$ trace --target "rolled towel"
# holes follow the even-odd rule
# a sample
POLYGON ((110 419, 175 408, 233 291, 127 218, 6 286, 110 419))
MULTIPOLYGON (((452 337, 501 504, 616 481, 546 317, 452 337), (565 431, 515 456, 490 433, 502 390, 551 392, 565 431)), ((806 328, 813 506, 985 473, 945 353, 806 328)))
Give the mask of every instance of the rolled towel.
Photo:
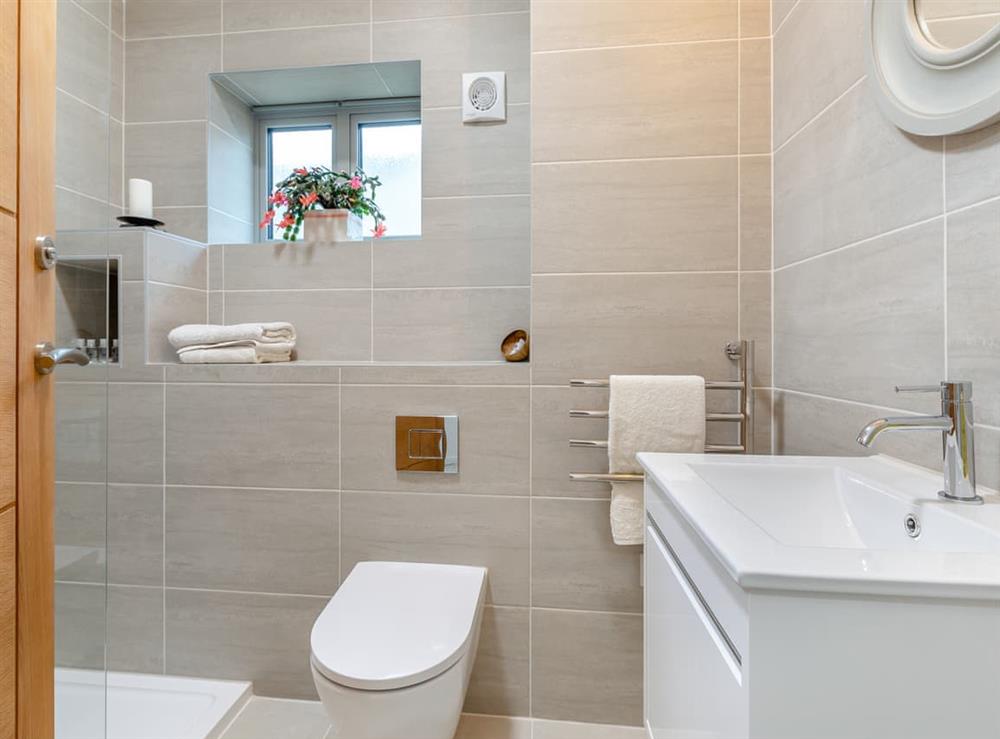
MULTIPOLYGON (((635 458, 637 452, 677 452, 700 453, 705 449, 705 383, 701 376, 611 376, 610 383, 608 466, 612 473, 641 473, 641 468, 635 458)), ((622 545, 641 544, 643 539, 644 500, 642 482, 612 483, 611 526, 614 543, 622 545)))
POLYGON ((187 346, 177 351, 181 363, 190 364, 248 364, 286 362, 290 361, 294 343, 290 342, 272 343, 263 343, 256 341, 240 341, 217 344, 187 346))
POLYGON ((286 322, 265 322, 263 323, 246 323, 230 325, 196 324, 183 325, 175 328, 168 334, 168 340, 175 349, 199 345, 211 345, 237 341, 256 341, 262 343, 277 343, 294 342, 296 338, 294 326, 286 322))

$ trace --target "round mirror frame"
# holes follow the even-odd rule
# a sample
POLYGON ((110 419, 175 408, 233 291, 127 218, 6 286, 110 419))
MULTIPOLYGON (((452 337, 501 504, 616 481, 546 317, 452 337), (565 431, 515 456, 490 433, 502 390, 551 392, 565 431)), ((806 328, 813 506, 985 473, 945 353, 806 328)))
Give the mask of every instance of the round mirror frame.
POLYGON ((866 60, 869 82, 874 86, 881 109, 898 127, 915 134, 929 136, 963 133, 981 128, 1000 120, 1000 26, 996 26, 977 40, 957 49, 945 48, 932 41, 916 10, 916 0, 866 0, 866 60))

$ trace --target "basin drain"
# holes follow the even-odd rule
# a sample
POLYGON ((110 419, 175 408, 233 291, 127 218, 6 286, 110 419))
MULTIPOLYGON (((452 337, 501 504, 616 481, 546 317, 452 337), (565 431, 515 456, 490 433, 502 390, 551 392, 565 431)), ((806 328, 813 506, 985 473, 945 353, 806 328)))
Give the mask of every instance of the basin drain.
POLYGON ((908 536, 912 538, 916 538, 920 536, 921 530, 921 526, 918 518, 913 514, 907 514, 904 519, 904 528, 908 536))

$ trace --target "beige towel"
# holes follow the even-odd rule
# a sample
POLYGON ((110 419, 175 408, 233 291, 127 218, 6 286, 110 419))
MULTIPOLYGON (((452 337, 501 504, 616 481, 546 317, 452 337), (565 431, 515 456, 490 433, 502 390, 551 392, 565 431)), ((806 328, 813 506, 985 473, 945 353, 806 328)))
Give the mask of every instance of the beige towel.
MULTIPOLYGON (((704 451, 705 437, 705 385, 702 376, 619 376, 610 377, 609 434, 609 468, 612 473, 637 473, 642 471, 634 456, 639 452, 679 452, 700 453, 704 451)), ((612 483, 611 524, 614 543, 621 545, 641 544, 643 539, 644 505, 642 483, 638 482, 612 483)))
POLYGON ((167 338, 175 349, 194 346, 210 345, 241 341, 256 341, 262 343, 274 343, 295 342, 296 336, 294 325, 286 322, 267 322, 263 323, 248 323, 229 325, 197 324, 182 325, 171 330, 167 338))
POLYGON ((190 364, 248 364, 286 362, 291 361, 291 353, 295 346, 293 342, 271 343, 263 343, 256 341, 237 341, 218 344, 198 345, 189 346, 178 350, 178 356, 181 363, 190 364))

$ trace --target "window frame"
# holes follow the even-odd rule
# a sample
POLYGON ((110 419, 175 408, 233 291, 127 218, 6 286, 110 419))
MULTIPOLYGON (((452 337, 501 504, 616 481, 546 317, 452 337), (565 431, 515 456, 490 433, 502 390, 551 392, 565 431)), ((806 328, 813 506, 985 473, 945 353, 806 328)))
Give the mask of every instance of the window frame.
MULTIPOLYGON (((330 126, 333 138, 334 169, 350 172, 356 167, 360 148, 360 124, 381 122, 412 121, 422 125, 421 107, 411 99, 403 102, 381 101, 367 101, 356 103, 335 103, 323 105, 304 105, 272 106, 254 111, 256 128, 254 157, 255 165, 254 201, 262 214, 267 209, 268 185, 270 163, 269 130, 276 128, 306 128, 314 126, 330 126)), ((274 241, 273 235, 269 238, 264 229, 256 229, 255 242, 274 241)), ((412 235, 397 238, 414 238, 412 235)))

